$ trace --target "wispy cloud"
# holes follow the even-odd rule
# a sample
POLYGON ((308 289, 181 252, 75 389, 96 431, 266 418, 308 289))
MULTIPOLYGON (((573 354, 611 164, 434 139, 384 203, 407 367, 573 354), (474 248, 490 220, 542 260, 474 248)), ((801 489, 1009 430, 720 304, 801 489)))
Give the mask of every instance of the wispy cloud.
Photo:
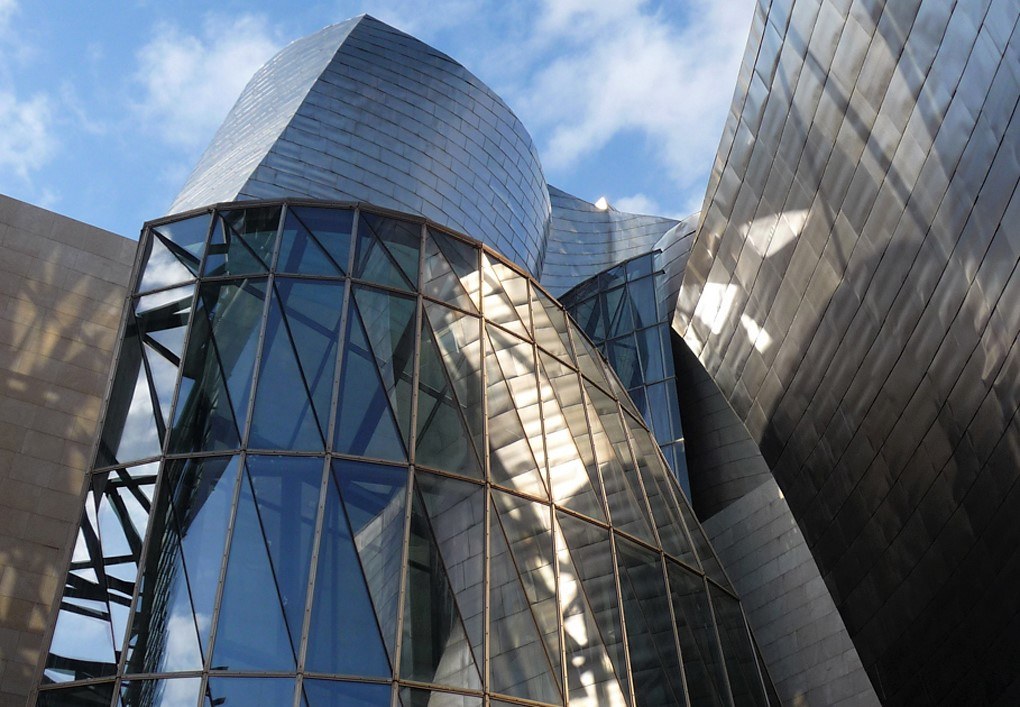
POLYGON ((138 64, 135 79, 142 84, 144 92, 141 102, 136 106, 138 115, 163 139, 172 144, 191 149, 203 146, 210 138, 253 73, 275 53, 280 45, 263 16, 249 15, 230 18, 229 23, 221 17, 209 15, 199 33, 189 33, 172 24, 162 24, 156 27, 152 37, 137 54, 138 64))
POLYGON ((0 169, 8 170, 27 182, 32 172, 42 167, 55 153, 56 141, 52 134, 53 113, 50 101, 45 95, 39 94, 27 99, 20 99, 12 92, 0 90, 0 125, 4 126, 0 133, 0 169))

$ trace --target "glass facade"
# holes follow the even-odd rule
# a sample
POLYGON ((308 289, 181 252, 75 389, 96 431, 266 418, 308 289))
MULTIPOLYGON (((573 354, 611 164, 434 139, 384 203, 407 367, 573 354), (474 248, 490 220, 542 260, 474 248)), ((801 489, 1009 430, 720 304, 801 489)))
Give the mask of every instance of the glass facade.
POLYGON ((689 499, 691 492, 686 463, 670 336, 672 313, 660 303, 664 274, 659 263, 661 252, 651 251, 613 267, 581 283, 559 298, 569 314, 598 347, 627 390, 628 396, 653 434, 662 452, 689 499))
MULTIPOLYGON (((74 555, 68 571, 38 704, 149 707, 243 705, 764 705, 766 701, 741 608, 672 474, 620 380, 561 307, 525 274, 489 249, 413 217, 343 205, 284 202, 223 206, 147 226, 74 555)), ((643 336, 657 330, 653 314, 640 312, 643 336)), ((652 287, 650 271, 626 287, 652 287)))

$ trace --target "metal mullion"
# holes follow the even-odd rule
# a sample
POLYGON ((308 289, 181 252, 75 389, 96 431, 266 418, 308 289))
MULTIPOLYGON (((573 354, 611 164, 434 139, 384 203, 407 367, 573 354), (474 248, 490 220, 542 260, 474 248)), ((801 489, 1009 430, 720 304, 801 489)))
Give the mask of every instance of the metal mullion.
MULTIPOLYGON (((415 323, 412 358, 410 428, 408 432, 409 439, 407 445, 408 459, 411 464, 415 463, 418 432, 418 401, 419 397, 422 331, 422 324, 424 316, 424 306, 422 296, 419 290, 416 295, 414 318, 415 323)), ((425 234, 425 225, 422 223, 420 230, 418 271, 417 275, 418 283, 422 281, 424 268, 425 234)))
MULTIPOLYGON (((468 310, 456 304, 457 303, 440 300, 433 296, 424 293, 420 293, 425 301, 439 304, 460 314, 467 316, 479 317, 479 313, 476 309, 475 311, 468 310)), ((470 300, 470 295, 467 296, 470 300)))
POLYGON ((487 347, 491 346, 486 330, 486 317, 484 305, 484 278, 482 260, 484 247, 476 248, 475 257, 479 288, 477 304, 479 311, 477 320, 479 349, 479 375, 481 383, 481 412, 483 449, 479 450, 483 467, 484 488, 483 493, 483 640, 481 675, 482 687, 486 704, 490 699, 490 668, 491 638, 490 634, 491 602, 490 598, 491 577, 490 509, 492 501, 491 448, 489 432, 487 347))
MULTIPOLYGON (((239 432, 241 449, 247 449, 259 379, 262 373, 263 366, 265 338, 270 306, 275 296, 275 275, 270 273, 266 281, 266 293, 261 318, 259 322, 259 333, 255 349, 255 358, 246 408, 243 430, 235 419, 239 432)), ((224 385, 232 413, 234 408, 228 388, 224 379, 224 385)), ((218 356, 219 347, 210 327, 210 337, 218 356)))
POLYGON ((200 279, 196 276, 192 276, 191 278, 180 282, 153 288, 146 290, 130 291, 127 296, 131 299, 138 300, 154 295, 161 294, 196 284, 200 279))
POLYGON ((717 658, 719 660, 725 685, 725 695, 729 697, 729 705, 735 705, 729 676, 726 664, 726 658, 719 631, 718 618, 707 582, 707 578, 703 577, 702 582, 703 589, 705 593, 709 608, 709 613, 712 619, 712 625, 718 651, 717 658))
MULTIPOLYGON (((677 506, 679 514, 680 527, 686 539, 697 564, 696 571, 700 574, 706 574, 697 549, 693 541, 693 537, 687 525, 685 517, 680 508, 680 504, 686 504, 695 523, 699 523, 682 490, 674 473, 668 473, 666 487, 672 495, 672 500, 677 506)), ((667 469, 671 469, 665 459, 660 446, 656 443, 655 448, 660 461, 667 469)), ((674 558, 686 567, 690 565, 679 558, 674 558)), ((709 547, 714 556, 718 559, 717 555, 709 542, 709 547)), ((724 576, 728 576, 723 568, 724 576)))
MULTIPOLYGON (((602 465, 596 450, 594 442, 594 429, 592 425, 589 398, 584 386, 585 379, 579 370, 575 373, 580 394, 580 404, 584 413, 590 446, 601 493, 601 499, 608 526, 612 529, 613 525, 609 500, 602 473, 602 465)), ((612 443, 607 439, 610 445, 612 443)))
POLYGON ((634 688, 634 676, 631 664, 629 641, 624 604, 622 598, 622 581, 616 546, 616 533, 614 529, 609 532, 610 544, 610 551, 612 562, 612 568, 616 590, 617 604, 619 608, 619 615, 621 631, 621 639, 623 643, 625 667, 627 674, 627 684, 631 706, 637 704, 634 688))
MULTIPOLYGON (((621 402, 614 397, 618 416, 620 416, 620 423, 623 429, 625 441, 629 450, 633 464, 634 472, 638 482, 638 486, 643 497, 643 504, 645 508, 654 539, 659 544, 655 552, 662 552, 663 544, 657 528, 657 522, 652 510, 648 494, 642 477, 640 464, 636 452, 636 446, 629 426, 623 416, 625 414, 621 402)), ((657 448, 654 438, 651 443, 657 448)))
POLYGON ((238 468, 235 477, 235 485, 229 514, 223 553, 218 578, 210 624, 209 635, 207 643, 207 653, 204 657, 202 684, 200 690, 199 705, 208 690, 209 672, 212 668, 212 658, 217 637, 219 618, 226 572, 229 558, 232 550, 238 505, 242 484, 246 475, 246 464, 247 456, 243 451, 233 456, 237 461, 238 468))
POLYGON ((310 564, 305 601, 305 608, 298 648, 296 686, 293 707, 301 707, 300 697, 303 693, 303 683, 305 663, 307 655, 307 643, 310 629, 316 579, 318 567, 318 559, 321 547, 322 528, 324 521, 326 499, 331 478, 331 459, 326 455, 323 459, 323 472, 317 509, 316 523, 313 536, 310 564))
POLYGON ((688 707, 697 707, 691 704, 690 689, 687 681, 686 672, 679 636, 680 631, 677 622, 675 611, 673 604, 671 586, 668 573, 668 560, 664 554, 659 553, 659 562, 662 573, 665 591, 665 598, 669 609, 670 623, 674 639, 676 654, 680 669, 681 681, 684 692, 684 700, 688 707))
MULTIPOLYGON (((562 597, 560 587, 560 564, 557 545, 557 536, 556 507, 551 502, 548 507, 549 517, 549 531, 552 538, 554 590, 556 609, 557 633, 559 644, 560 679, 562 688, 562 697, 564 705, 569 705, 569 684, 567 674, 565 631, 562 607, 562 597)), ((582 592, 580 578, 576 578, 578 589, 582 592)), ((565 538, 563 538, 564 546, 566 548, 565 538)))
POLYGON ((331 396, 330 418, 327 422, 327 433, 324 448, 327 454, 334 454, 334 439, 336 432, 335 428, 339 417, 339 398, 341 374, 341 366, 346 363, 345 358, 345 350, 349 343, 346 335, 348 324, 350 305, 353 294, 350 278, 344 278, 340 324, 339 323, 337 350, 333 376, 333 386, 331 396))
POLYGON ((396 621, 396 634, 394 644, 394 654, 391 658, 392 666, 392 682, 391 699, 392 707, 400 707, 398 680, 401 668, 401 658, 403 642, 404 604, 406 600, 407 578, 409 562, 409 540, 412 508, 414 488, 414 478, 413 467, 409 464, 407 468, 407 477, 405 493, 405 508, 402 541, 401 558, 396 621))

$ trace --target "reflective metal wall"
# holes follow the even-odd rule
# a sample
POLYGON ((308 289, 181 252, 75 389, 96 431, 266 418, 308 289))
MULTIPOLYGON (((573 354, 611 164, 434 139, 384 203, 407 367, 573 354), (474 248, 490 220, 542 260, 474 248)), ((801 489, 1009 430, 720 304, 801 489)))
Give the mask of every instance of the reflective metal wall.
POLYGON ((692 513, 622 385, 559 305, 521 271, 486 248, 418 219, 367 208, 280 202, 219 206, 148 226, 75 552, 68 572, 38 705, 184 705, 561 705, 765 705, 764 693, 741 607, 692 513))
POLYGON ((1020 8, 1014 0, 777 1, 761 2, 681 292, 675 324, 759 443, 826 579, 878 694, 886 703, 1016 703, 1020 698, 1015 658, 1020 651, 1020 571, 1017 567, 1020 449, 1018 334, 1020 330, 1020 246, 1016 230, 1020 79, 1020 8))
POLYGON ((523 125, 499 97, 460 64, 435 49, 365 14, 293 42, 265 65, 252 78, 170 208, 172 214, 222 201, 292 197, 366 202, 423 215, 449 228, 472 234, 534 273, 549 225, 550 198, 535 147, 523 125))

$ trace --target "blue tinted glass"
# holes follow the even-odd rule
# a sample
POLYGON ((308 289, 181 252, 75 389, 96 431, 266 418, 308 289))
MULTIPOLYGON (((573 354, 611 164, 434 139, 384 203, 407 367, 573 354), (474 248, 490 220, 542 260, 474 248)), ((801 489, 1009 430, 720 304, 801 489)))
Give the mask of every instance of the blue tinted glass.
POLYGON ((633 336, 629 335, 612 341, 607 344, 608 354, 607 358, 622 383, 626 387, 640 386, 644 379, 639 365, 635 341, 633 336))
POLYGON ((119 703, 119 707, 193 707, 197 704, 201 686, 201 677, 155 680, 136 680, 126 681, 121 684, 121 691, 119 703))
POLYGON ((138 291, 142 292, 175 284, 189 280, 198 273, 209 227, 209 213, 155 227, 150 231, 150 239, 146 245, 148 251, 138 291))
POLYGON ((226 275, 243 275, 265 273, 271 264, 279 221, 281 207, 273 206, 221 213, 211 234, 202 274, 207 276, 226 275))
POLYGON ((338 282, 280 279, 276 281, 274 300, 269 310, 258 386, 248 446, 266 449, 322 450, 328 425, 340 324, 343 284, 338 282))
POLYGON ((657 296, 654 287, 654 280, 650 277, 646 277, 639 280, 630 282, 627 287, 630 304, 633 310, 634 328, 640 328, 652 326, 658 322, 657 307, 656 308, 657 296))
POLYGON ((280 252, 276 270, 281 273, 294 273, 332 275, 342 274, 347 268, 350 245, 350 236, 353 212, 348 210, 299 207, 290 207, 281 238, 280 252))
POLYGON ((361 211, 359 215, 358 238, 353 276, 380 284, 406 289, 416 289, 418 278, 418 265, 422 225, 361 211))
MULTIPOLYGON (((656 327, 636 332, 639 356, 644 374, 644 382, 650 383, 661 379, 672 372, 671 362, 667 369, 667 363, 663 359, 663 351, 660 332, 656 327)), ((621 379, 625 385, 630 385, 622 375, 621 379)))
MULTIPOLYGON (((320 544, 305 669, 312 672, 387 677, 391 672, 380 634, 380 630, 343 506, 335 477, 328 484, 320 544)), ((319 704, 313 699, 311 705, 319 704)))
POLYGON ((294 680, 290 678, 209 678, 207 690, 207 704, 211 703, 214 707, 285 707, 292 704, 294 697, 294 680))
POLYGON ((36 703, 37 707, 96 707, 109 705, 113 699, 114 689, 114 683, 105 683, 51 690, 40 691, 36 703))
POLYGON ((306 679, 303 683, 303 690, 308 707, 375 707, 388 705, 390 701, 391 687, 387 685, 306 679))

